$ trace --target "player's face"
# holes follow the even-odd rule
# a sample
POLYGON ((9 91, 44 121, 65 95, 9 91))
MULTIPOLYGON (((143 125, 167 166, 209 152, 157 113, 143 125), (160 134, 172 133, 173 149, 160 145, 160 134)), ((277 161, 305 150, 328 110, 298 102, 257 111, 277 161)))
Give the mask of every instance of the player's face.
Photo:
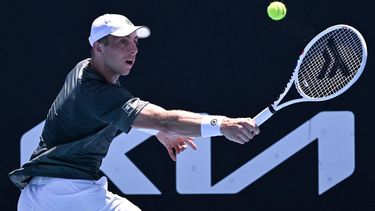
POLYGON ((108 45, 105 46, 103 50, 104 54, 103 53, 104 59, 104 63, 107 69, 109 69, 114 74, 124 75, 128 75, 131 69, 135 62, 138 49, 137 47, 138 39, 136 32, 134 32, 127 36, 122 37, 118 37, 110 35, 108 45))

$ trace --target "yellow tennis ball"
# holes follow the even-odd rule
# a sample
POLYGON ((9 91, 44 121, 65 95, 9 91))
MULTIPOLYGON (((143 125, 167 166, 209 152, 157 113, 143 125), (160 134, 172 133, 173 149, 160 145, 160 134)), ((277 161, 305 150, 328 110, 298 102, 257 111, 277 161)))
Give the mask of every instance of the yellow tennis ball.
POLYGON ((268 7, 267 6, 267 11, 268 15, 272 20, 276 20, 277 21, 283 19, 285 16, 287 11, 286 7, 283 3, 278 1, 273 1, 275 2, 270 3, 268 7))

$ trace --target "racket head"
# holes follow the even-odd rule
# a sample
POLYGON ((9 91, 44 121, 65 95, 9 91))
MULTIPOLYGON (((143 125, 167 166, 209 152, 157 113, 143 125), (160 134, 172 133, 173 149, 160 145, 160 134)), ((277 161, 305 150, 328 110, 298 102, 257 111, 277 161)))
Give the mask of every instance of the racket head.
POLYGON ((367 58, 367 47, 364 39, 358 30, 348 25, 340 24, 328 28, 320 33, 311 40, 305 48, 298 61, 293 75, 295 86, 300 95, 306 100, 311 101, 324 101, 335 97, 343 93, 354 84, 363 72, 367 58))

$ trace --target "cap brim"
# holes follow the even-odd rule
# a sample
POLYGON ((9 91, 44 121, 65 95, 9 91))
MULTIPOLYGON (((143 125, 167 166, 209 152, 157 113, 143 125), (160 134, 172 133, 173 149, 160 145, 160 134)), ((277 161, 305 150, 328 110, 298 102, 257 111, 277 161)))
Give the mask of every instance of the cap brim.
POLYGON ((121 37, 122 36, 127 36, 135 31, 137 32, 138 39, 139 38, 146 38, 150 36, 151 32, 149 28, 145 26, 135 26, 134 28, 130 29, 121 29, 114 31, 116 32, 109 33, 112 35, 121 37))

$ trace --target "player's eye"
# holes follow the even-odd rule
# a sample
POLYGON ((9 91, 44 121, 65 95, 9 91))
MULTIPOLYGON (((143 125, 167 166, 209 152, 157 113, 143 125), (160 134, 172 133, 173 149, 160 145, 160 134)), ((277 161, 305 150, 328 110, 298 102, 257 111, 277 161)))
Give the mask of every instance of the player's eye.
POLYGON ((121 45, 127 46, 129 43, 126 39, 121 39, 120 44, 121 42, 121 45))

